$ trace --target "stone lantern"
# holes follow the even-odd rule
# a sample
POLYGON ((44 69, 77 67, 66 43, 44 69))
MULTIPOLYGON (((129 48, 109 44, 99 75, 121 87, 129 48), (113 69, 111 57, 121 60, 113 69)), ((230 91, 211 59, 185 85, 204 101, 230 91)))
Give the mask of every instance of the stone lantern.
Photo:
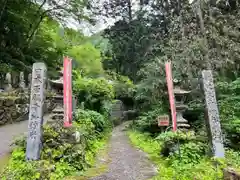
POLYGON ((176 114, 177 120, 177 125, 178 129, 186 129, 190 128, 190 125, 189 125, 187 120, 183 118, 183 112, 189 107, 183 103, 185 102, 187 96, 190 92, 191 91, 186 91, 181 89, 179 85, 179 81, 178 80, 174 80, 174 90, 175 102, 176 110, 177 116, 176 114))

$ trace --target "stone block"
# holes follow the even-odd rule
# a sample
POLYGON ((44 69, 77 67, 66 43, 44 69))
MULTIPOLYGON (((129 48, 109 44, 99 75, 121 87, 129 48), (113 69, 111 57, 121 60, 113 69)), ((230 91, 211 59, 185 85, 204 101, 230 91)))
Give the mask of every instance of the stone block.
POLYGON ((15 103, 15 99, 11 97, 7 99, 6 99, 4 103, 5 106, 9 107, 14 105, 15 103))
POLYGON ((235 171, 234 169, 230 168, 225 168, 223 171, 224 176, 224 180, 240 180, 240 173, 235 171))

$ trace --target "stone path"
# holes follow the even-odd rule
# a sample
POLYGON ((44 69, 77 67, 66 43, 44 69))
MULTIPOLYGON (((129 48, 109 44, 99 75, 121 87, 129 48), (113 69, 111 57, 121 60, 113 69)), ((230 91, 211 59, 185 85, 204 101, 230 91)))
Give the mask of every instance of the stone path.
POLYGON ((156 175, 157 171, 153 164, 149 161, 146 154, 141 151, 136 149, 130 144, 130 140, 128 138, 126 134, 126 131, 124 131, 126 123, 115 128, 113 131, 109 146, 109 150, 108 155, 111 160, 111 161, 108 166, 108 171, 105 173, 99 176, 89 179, 92 180, 146 180, 156 175))
MULTIPOLYGON (((10 152, 11 148, 10 146, 15 138, 25 134, 27 133, 28 125, 28 121, 26 120, 27 121, 22 121, 18 123, 11 124, 5 125, 0 127, 0 158, 10 152)), ((49 117, 49 115, 47 115, 43 117, 45 118, 43 119, 48 119, 49 117)))

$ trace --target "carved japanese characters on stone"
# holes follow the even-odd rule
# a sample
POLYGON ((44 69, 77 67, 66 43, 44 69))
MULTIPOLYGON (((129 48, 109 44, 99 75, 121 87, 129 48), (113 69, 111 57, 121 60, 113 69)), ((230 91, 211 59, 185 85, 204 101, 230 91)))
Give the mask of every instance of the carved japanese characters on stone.
POLYGON ((44 63, 34 63, 32 73, 31 94, 30 99, 29 114, 28 135, 27 142, 26 159, 29 160, 36 160, 40 158, 41 143, 42 133, 43 113, 43 107, 45 90, 46 76, 46 67, 44 63))

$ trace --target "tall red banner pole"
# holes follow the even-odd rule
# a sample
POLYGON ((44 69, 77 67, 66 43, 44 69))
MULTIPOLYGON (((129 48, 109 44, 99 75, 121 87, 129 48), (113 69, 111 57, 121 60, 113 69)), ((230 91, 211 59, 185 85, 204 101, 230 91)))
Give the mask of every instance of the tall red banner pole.
POLYGON ((65 57, 64 60, 64 68, 63 77, 64 75, 63 83, 64 105, 64 127, 70 127, 72 125, 71 122, 71 107, 70 103, 72 102, 71 99, 71 87, 70 82, 71 84, 70 73, 70 68, 71 60, 69 58, 65 57))
POLYGON ((69 59, 69 122, 71 126, 72 124, 72 61, 73 60, 69 59))
POLYGON ((177 130, 176 113, 175 100, 173 90, 173 84, 172 75, 171 62, 166 62, 165 65, 166 73, 166 77, 168 89, 169 99, 170 104, 171 112, 172 119, 173 131, 176 131, 177 130))

